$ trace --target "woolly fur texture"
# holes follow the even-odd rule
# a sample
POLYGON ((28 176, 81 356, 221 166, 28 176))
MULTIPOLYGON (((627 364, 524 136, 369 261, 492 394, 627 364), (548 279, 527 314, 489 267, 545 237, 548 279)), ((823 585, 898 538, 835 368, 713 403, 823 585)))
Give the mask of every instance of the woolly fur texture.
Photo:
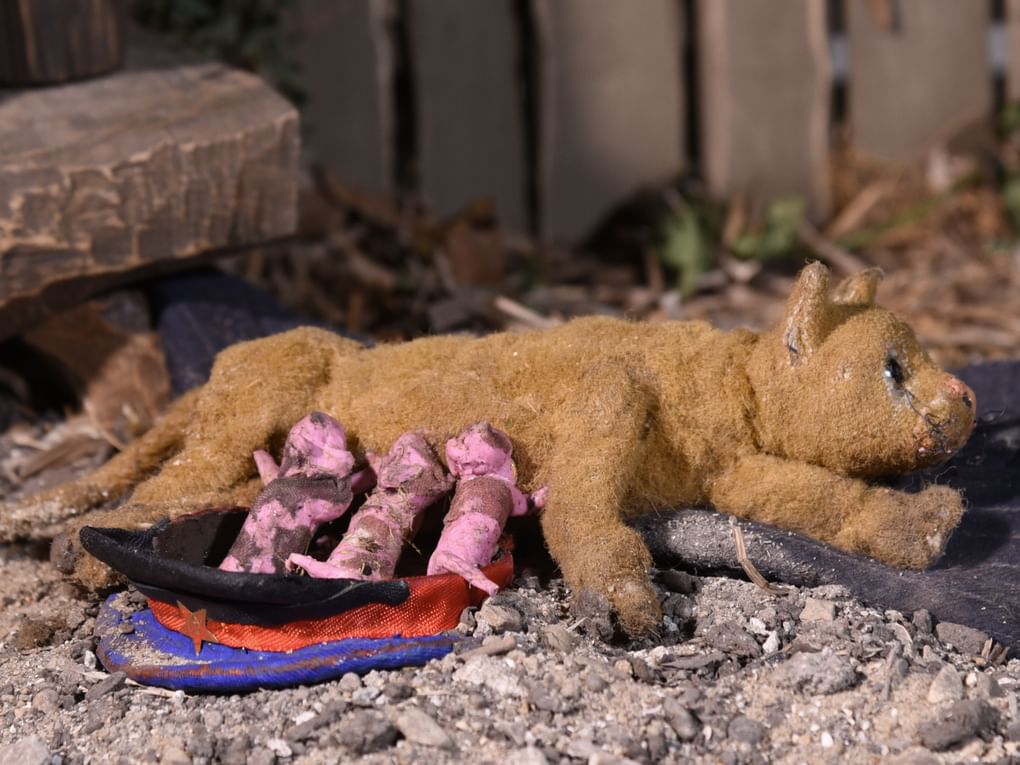
MULTIPOLYGON (((667 506, 710 504, 728 513, 802 532, 825 542, 901 567, 924 568, 937 558, 964 509, 958 492, 937 485, 912 495, 870 485, 863 480, 939 463, 964 444, 974 426, 975 396, 963 383, 936 367, 905 324, 872 302, 881 273, 871 269, 848 279, 829 298, 827 269, 816 263, 802 271, 782 322, 768 333, 720 332, 703 323, 644 324, 609 318, 581 318, 551 330, 480 338, 434 337, 368 349, 319 329, 304 328, 231 347, 221 353, 205 387, 180 399, 161 423, 91 476, 35 500, 36 506, 75 515, 134 488, 128 503, 115 510, 84 515, 76 524, 134 526, 204 507, 251 503, 258 490, 252 451, 279 447, 291 426, 313 409, 329 413, 346 427, 352 453, 386 452, 401 434, 417 429, 438 448, 469 423, 484 419, 511 436, 522 490, 550 487, 541 522, 547 546, 577 597, 586 589, 609 600, 628 633, 654 630, 661 616, 647 577, 651 556, 624 518, 667 506)), ((82 580, 95 585, 107 578, 95 560, 71 555, 77 530, 58 548, 82 580)), ((33 525, 27 507, 7 505, 0 517, 21 518, 25 535, 33 525)))

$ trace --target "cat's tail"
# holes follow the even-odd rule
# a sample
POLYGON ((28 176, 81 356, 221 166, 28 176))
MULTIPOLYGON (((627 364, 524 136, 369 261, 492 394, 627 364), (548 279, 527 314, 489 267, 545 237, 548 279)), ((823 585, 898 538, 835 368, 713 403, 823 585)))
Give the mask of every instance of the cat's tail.
POLYGON ((145 433, 91 474, 37 494, 0 503, 0 543, 23 539, 50 539, 62 531, 69 520, 109 501, 116 500, 152 472, 172 453, 181 447, 201 389, 196 389, 184 394, 174 402, 164 416, 145 433))

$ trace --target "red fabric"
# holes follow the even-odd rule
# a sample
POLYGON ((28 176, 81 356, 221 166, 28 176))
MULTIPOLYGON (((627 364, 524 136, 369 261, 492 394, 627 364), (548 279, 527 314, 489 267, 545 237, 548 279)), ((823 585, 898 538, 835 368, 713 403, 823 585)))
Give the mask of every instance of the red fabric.
MULTIPOLYGON (((206 626, 221 644, 234 647, 271 651, 289 651, 315 644, 353 638, 417 637, 436 634, 456 627, 463 608, 479 605, 487 597, 485 592, 470 586, 459 576, 450 574, 406 578, 411 593, 405 602, 397 606, 370 604, 326 618, 300 620, 272 627, 221 622, 207 618, 206 626)), ((150 599, 149 605, 158 621, 169 629, 181 632, 186 618, 177 605, 150 599)), ((513 576, 513 556, 506 550, 501 558, 483 569, 486 576, 502 588, 508 586, 513 576)))

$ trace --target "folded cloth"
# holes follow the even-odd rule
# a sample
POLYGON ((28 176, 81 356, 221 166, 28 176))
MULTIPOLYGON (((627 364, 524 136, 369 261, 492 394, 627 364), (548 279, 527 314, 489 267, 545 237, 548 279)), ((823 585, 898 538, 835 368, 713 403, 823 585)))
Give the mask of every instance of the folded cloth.
POLYGON ((99 642, 96 655, 110 672, 123 671, 130 678, 140 683, 193 693, 239 693, 265 688, 277 688, 316 683, 338 678, 348 672, 363 674, 369 671, 423 665, 450 652, 458 638, 451 635, 424 636, 415 638, 353 639, 321 643, 288 652, 257 651, 208 643, 201 644, 199 655, 195 655, 195 637, 162 627, 150 609, 134 610, 125 592, 108 597, 101 608, 96 625, 99 642))

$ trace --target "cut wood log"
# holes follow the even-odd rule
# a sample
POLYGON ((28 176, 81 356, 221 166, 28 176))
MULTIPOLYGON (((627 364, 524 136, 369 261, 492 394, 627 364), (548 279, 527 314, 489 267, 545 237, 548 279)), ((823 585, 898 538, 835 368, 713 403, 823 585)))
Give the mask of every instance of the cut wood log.
POLYGON ((965 128, 990 117, 992 110, 992 77, 988 65, 986 37, 990 19, 989 3, 952 0, 897 0, 894 24, 885 24, 874 15, 870 0, 847 0, 847 22, 850 65, 849 106, 854 148, 882 159, 910 162, 924 157, 934 146, 945 142, 965 128))
POLYGON ((411 68, 415 76, 420 193, 429 211, 441 217, 449 217, 480 198, 492 198, 500 226, 519 233, 527 228, 523 95, 517 51, 518 41, 512 0, 491 0, 483 4, 472 0, 412 0, 410 7, 411 68))
POLYGON ((671 0, 643 0, 638 13, 633 4, 609 0, 534 0, 535 20, 540 44, 539 211, 541 233, 550 241, 571 242, 587 233, 615 205, 643 186, 665 182, 683 170, 683 93, 681 73, 682 34, 679 4, 671 0))
POLYGON ((23 321, 40 318, 40 305, 48 303, 43 291, 86 276, 90 280, 214 250, 262 242, 290 234, 296 226, 298 123, 295 109, 256 77, 215 63, 119 73, 105 78, 47 89, 12 92, 0 96, 0 338, 18 330, 23 321), (20 316, 15 304, 33 300, 38 304, 20 316))
POLYGON ((395 126, 393 93, 394 57, 389 27, 394 10, 392 0, 344 0, 340 2, 299 2, 289 26, 306 91, 306 102, 303 107, 303 131, 314 158, 325 166, 345 185, 375 192, 393 192, 395 184, 395 126))
POLYGON ((722 199, 738 193, 760 201, 784 195, 798 195, 808 200, 812 218, 826 218, 830 207, 829 137, 831 70, 826 40, 825 5, 818 0, 702 0, 697 4, 703 169, 711 192, 722 199))
POLYGON ((60 83, 105 73, 119 67, 123 56, 119 2, 113 0, 0 0, 0 82, 20 85, 60 83))

